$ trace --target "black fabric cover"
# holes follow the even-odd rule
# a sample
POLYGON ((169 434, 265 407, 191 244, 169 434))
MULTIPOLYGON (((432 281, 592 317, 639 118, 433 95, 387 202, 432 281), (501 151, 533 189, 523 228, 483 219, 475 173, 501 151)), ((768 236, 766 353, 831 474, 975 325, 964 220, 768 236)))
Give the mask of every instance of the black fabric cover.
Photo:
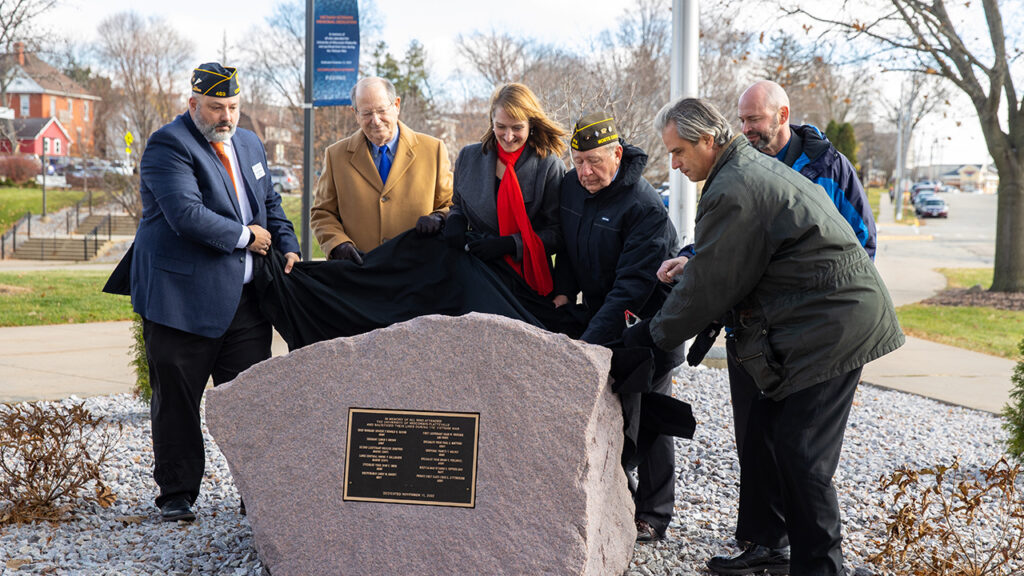
POLYGON ((261 308, 292 350, 323 340, 356 335, 429 314, 462 315, 473 311, 501 315, 544 327, 497 279, 487 264, 463 252, 450 249, 440 236, 421 236, 409 230, 366 254, 362 266, 349 261, 298 262, 287 276, 283 272, 285 257, 277 252, 266 258, 255 257, 253 282, 260 296, 261 308))
MULTIPOLYGON (((510 270, 492 266, 460 250, 450 248, 441 236, 424 237, 411 230, 367 253, 361 266, 349 261, 298 262, 287 276, 282 270, 286 261, 280 252, 254 258, 254 287, 260 296, 260 308, 293 350, 326 339, 355 335, 427 314, 460 315, 475 311, 505 316, 544 328, 537 315, 561 332, 581 332, 585 319, 577 318, 569 305, 556 310, 522 283, 510 270)), ((624 411, 627 455, 658 433, 691 438, 696 424, 689 404, 664 395, 649 393, 653 377, 657 377, 654 356, 649 348, 612 348, 613 390, 621 395, 624 411), (642 421, 650 414, 650 422, 642 421)))
POLYGON ((102 292, 117 295, 131 295, 131 268, 134 249, 134 242, 133 242, 115 268, 102 289, 102 292))

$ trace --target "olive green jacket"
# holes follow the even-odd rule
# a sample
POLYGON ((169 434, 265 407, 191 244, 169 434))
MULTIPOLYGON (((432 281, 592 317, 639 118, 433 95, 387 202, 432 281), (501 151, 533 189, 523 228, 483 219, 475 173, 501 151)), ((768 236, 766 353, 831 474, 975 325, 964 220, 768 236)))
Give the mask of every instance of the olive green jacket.
POLYGON ((889 294, 871 260, 824 190, 786 165, 753 149, 740 135, 723 148, 706 181, 696 215, 695 256, 688 261, 678 282, 650 326, 651 335, 660 348, 670 349, 695 335, 712 321, 725 318, 736 339, 736 356, 766 396, 779 399, 857 368, 899 347, 905 340, 897 320, 889 294))

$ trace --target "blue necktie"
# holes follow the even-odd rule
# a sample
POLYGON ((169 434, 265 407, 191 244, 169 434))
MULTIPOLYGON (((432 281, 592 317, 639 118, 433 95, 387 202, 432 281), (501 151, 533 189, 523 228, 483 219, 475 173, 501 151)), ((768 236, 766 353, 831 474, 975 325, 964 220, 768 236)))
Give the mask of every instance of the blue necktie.
POLYGON ((388 148, 386 144, 379 147, 380 159, 378 170, 383 184, 384 182, 385 184, 391 167, 392 162, 388 155, 388 148))

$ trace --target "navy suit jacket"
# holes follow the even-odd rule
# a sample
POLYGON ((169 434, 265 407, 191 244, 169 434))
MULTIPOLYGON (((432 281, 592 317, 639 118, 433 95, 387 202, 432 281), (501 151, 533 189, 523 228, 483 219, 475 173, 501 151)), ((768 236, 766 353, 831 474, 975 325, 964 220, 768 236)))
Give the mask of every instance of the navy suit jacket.
MULTIPOLYGON (((131 269, 131 296, 134 310, 147 320, 205 337, 218 337, 224 334, 232 321, 241 297, 245 263, 245 248, 236 248, 243 226, 238 200, 232 188, 231 178, 187 112, 151 135, 141 161, 141 195, 143 210, 135 241, 131 269)), ((281 198, 273 189, 263 145, 253 132, 238 128, 232 139, 247 196, 252 207, 253 221, 271 232, 274 247, 281 252, 300 252, 293 228, 281 207, 281 198)))

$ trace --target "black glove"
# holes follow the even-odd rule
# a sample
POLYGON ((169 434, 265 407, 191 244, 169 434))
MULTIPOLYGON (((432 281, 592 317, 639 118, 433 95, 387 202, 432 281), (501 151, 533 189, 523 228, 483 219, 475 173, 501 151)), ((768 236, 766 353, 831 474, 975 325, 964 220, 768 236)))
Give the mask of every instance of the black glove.
POLYGON ((461 214, 452 214, 450 213, 445 222, 443 232, 443 236, 446 242, 452 248, 460 251, 464 250, 466 242, 465 237, 468 224, 466 217, 461 214))
POLYGON ((354 262, 359 265, 363 265, 362 253, 350 242, 344 242, 331 250, 330 257, 331 260, 349 260, 354 262))
POLYGON ((697 366, 703 359, 714 343, 722 328, 722 324, 718 322, 713 322, 697 334, 687 354, 686 359, 687 363, 691 366, 697 366))
POLYGON ((486 238, 470 241, 467 245, 469 253, 485 261, 494 259, 506 255, 516 253, 516 243, 513 236, 499 236, 497 237, 486 238))
POLYGON ((430 215, 421 216, 417 221, 415 227, 416 232, 425 236, 432 236, 441 232, 444 221, 443 217, 438 214, 428 214, 430 215))
POLYGON ((626 328, 622 334, 623 345, 628 348, 637 347, 644 347, 653 349, 657 348, 650 333, 649 325, 652 318, 647 318, 630 327, 626 328))

